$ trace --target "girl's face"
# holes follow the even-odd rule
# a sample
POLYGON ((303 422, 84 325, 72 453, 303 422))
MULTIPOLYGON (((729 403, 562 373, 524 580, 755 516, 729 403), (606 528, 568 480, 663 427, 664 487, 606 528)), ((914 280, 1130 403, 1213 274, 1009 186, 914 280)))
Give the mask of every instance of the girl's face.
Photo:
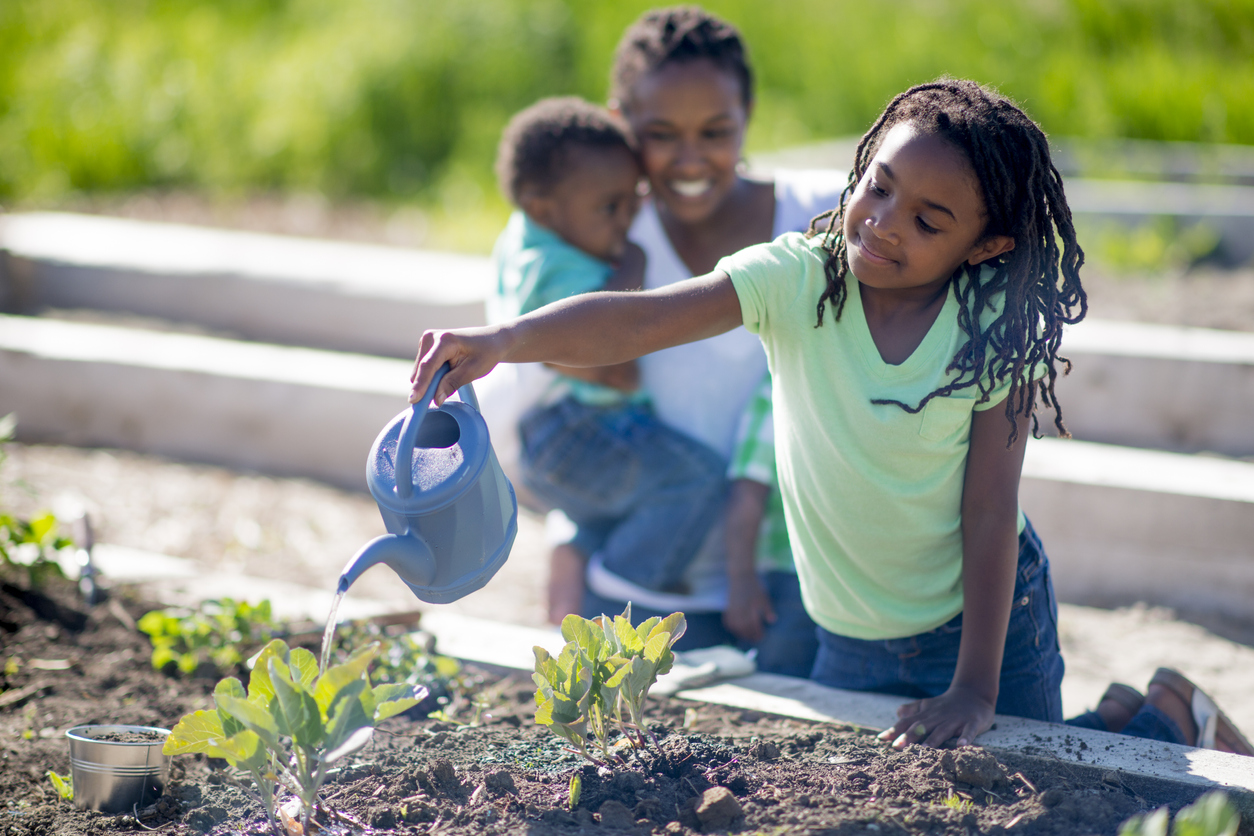
POLYGON ((637 137, 646 174, 654 197, 680 222, 697 223, 711 216, 733 190, 738 180, 737 169, 749 114, 744 104, 738 78, 707 59, 670 63, 641 77, 632 88, 630 100, 623 103, 624 113, 637 137))
POLYGON ((843 227, 850 269, 862 284, 884 289, 941 287, 962 263, 978 264, 1014 248, 1014 239, 1009 236, 985 236, 986 212, 980 185, 964 153, 947 141, 935 135, 921 133, 910 123, 902 123, 889 130, 846 207, 843 227))

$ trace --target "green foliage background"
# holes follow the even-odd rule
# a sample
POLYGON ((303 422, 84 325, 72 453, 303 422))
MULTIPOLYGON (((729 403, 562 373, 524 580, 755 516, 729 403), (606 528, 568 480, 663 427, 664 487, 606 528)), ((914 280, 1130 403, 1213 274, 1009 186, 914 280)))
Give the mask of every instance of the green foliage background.
MULTIPOLYGON (((612 50, 625 26, 650 4, 536 0, 5 0, 0 3, 0 200, 44 204, 75 194, 173 186, 229 195, 265 190, 318 190, 333 196, 454 201, 492 190, 491 164, 499 131, 511 113, 544 95, 572 93, 603 101, 612 50)), ((1052 134, 1254 143, 1254 0, 887 0, 877 3, 842 0, 720 0, 707 6, 741 26, 760 76, 759 102, 749 142, 753 151, 863 131, 889 97, 909 85, 947 72, 995 84, 1021 102, 1052 134)))

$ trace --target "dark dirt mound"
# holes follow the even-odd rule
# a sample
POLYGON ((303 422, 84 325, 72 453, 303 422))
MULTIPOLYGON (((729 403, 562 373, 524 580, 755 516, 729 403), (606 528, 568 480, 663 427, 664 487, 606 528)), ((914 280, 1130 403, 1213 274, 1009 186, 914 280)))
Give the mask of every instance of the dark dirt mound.
MULTIPOLYGON (((1176 807, 1193 800, 1162 788, 1131 787, 1121 776, 978 749, 895 751, 866 731, 675 700, 653 700, 649 715, 661 749, 627 754, 628 764, 611 770, 588 764, 531 719, 533 687, 526 674, 496 671, 485 693, 492 706, 477 725, 399 718, 389 721, 355 760, 331 774, 321 796, 325 807, 351 828, 419 834, 590 834, 607 832, 673 834, 704 832, 876 834, 1112 834, 1126 817, 1167 802, 1176 807), (568 788, 575 773, 583 785, 578 805, 571 807, 568 788)), ((175 758, 166 796, 135 818, 79 811, 59 798, 44 773, 70 771, 64 730, 79 723, 120 723, 170 728, 186 712, 210 705, 211 679, 175 679, 150 669, 146 639, 132 629, 142 604, 116 600, 88 611, 77 604, 70 589, 34 592, 9 583, 0 597, 0 644, 4 666, 0 702, 0 836, 129 833, 155 828, 167 833, 265 833, 270 831, 247 780, 202 757, 175 758)))

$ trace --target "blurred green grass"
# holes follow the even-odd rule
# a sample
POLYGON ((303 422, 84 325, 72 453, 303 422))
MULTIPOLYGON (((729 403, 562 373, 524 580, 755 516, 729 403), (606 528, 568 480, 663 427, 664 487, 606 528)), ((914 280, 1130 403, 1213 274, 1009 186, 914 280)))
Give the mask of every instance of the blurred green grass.
MULTIPOLYGON (((574 94, 603 101, 613 47, 624 29, 648 4, 534 0, 353 0, 3 0, 0 4, 0 201, 14 205, 55 205, 74 196, 181 188, 217 197, 266 192, 319 192, 331 197, 422 204, 441 216, 496 219, 504 212, 490 172, 499 131, 512 113, 543 95, 574 94)), ((945 73, 979 79, 1016 98, 1051 134, 1095 138, 1124 137, 1254 144, 1254 0, 1040 0, 996 3, 972 0, 888 0, 879 4, 841 0, 729 0, 706 4, 742 27, 761 81, 748 149, 758 151, 863 131, 895 92, 945 73)), ((481 230, 459 232, 471 248, 487 247, 496 230, 494 221, 481 230)))

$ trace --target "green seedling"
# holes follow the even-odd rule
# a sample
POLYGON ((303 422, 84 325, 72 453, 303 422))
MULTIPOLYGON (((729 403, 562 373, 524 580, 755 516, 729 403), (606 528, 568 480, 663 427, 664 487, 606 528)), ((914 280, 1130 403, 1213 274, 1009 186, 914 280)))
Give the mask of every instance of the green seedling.
POLYGON ((1181 809, 1172 823, 1168 807, 1162 807, 1148 814, 1134 816, 1123 823, 1118 830, 1119 836, 1173 836, 1235 836, 1240 825, 1240 815, 1225 793, 1217 790, 1206 793, 1193 804, 1181 809))
POLYGON ((73 801, 74 794, 72 774, 62 775, 50 770, 46 774, 61 799, 65 801, 73 801))
POLYGON ((959 795, 950 789, 946 797, 943 802, 943 805, 960 813, 965 813, 970 811, 974 806, 974 802, 959 795))
POLYGON ((571 742, 580 754, 601 766, 613 758, 609 743, 611 717, 634 747, 644 747, 644 705, 648 692, 659 676, 669 671, 675 658, 671 646, 681 637, 687 625, 682 613, 675 613, 664 619, 651 618, 636 627, 631 626, 629 603, 622 615, 611 619, 605 615, 591 621, 572 614, 564 618, 561 629, 566 643, 556 658, 540 647, 535 647, 536 723, 549 726, 559 736, 571 742), (585 741, 590 734, 595 741, 603 760, 590 755, 585 741))
MULTIPOLYGON (((29 519, 23 519, 0 509, 0 566, 23 573, 31 586, 38 587, 51 577, 65 577, 56 553, 73 545, 73 541, 59 534, 57 520, 54 514, 45 512, 29 519)), ((0 418, 0 466, 6 458, 3 445, 13 440, 16 426, 16 414, 10 413, 0 418)))
POLYGON ((578 806, 582 790, 582 783, 581 776, 577 773, 571 775, 569 785, 568 808, 571 812, 578 806))
POLYGON ((220 681, 214 691, 215 710, 199 710, 182 718, 172 731, 163 750, 166 755, 201 753, 224 759, 253 778, 272 825, 275 820, 276 791, 283 786, 301 800, 305 832, 310 833, 310 822, 327 769, 368 744, 376 724, 414 706, 426 696, 426 688, 399 683, 371 686, 367 670, 381 648, 376 644, 361 649, 342 664, 332 666, 319 677, 317 660, 313 653, 302 648, 289 649, 284 641, 276 639, 267 644, 256 660, 247 688, 232 676, 220 681))
POLYGON ((219 672, 226 673, 239 670, 248 653, 269 641, 281 628, 273 618, 270 601, 264 600, 255 605, 229 598, 204 601, 198 610, 191 611, 172 608, 147 612, 137 623, 138 629, 149 635, 153 648, 151 663, 155 669, 162 670, 171 664, 183 675, 193 675, 203 664, 212 664, 219 672))

